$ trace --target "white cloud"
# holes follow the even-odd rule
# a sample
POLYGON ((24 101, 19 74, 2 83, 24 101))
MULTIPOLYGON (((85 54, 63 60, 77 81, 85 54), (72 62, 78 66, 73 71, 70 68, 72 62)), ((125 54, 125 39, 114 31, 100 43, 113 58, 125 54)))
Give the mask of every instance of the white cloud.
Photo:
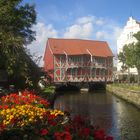
POLYGON ((101 26, 105 24, 106 21, 103 19, 95 19, 95 21, 96 25, 97 25, 101 26))
MULTIPOLYGON (((107 41, 114 54, 116 54, 117 50, 117 40, 122 30, 123 29, 114 22, 111 21, 113 20, 104 20, 103 23, 104 21, 104 25, 100 26, 100 28, 96 29, 95 36, 97 40, 102 40, 107 41)), ((94 28, 96 28, 95 25, 94 28)))
POLYGON ((120 35, 122 31, 122 28, 118 27, 115 27, 114 30, 114 38, 116 38, 117 39, 120 35))
POLYGON ((96 38, 99 39, 104 39, 106 36, 105 32, 101 31, 97 31, 96 34, 96 38))
POLYGON ((82 17, 77 19, 77 23, 82 24, 90 23, 95 24, 100 26, 104 24, 105 24, 106 20, 101 18, 98 18, 94 16, 84 16, 86 17, 82 17))
POLYGON ((58 35, 58 33, 51 24, 47 25, 43 24, 45 23, 39 22, 33 27, 33 30, 37 31, 36 32, 36 37, 35 35, 36 40, 34 41, 29 45, 28 46, 27 48, 30 49, 31 53, 32 54, 36 54, 38 56, 42 56, 42 58, 39 65, 42 65, 43 63, 43 61, 42 61, 45 49, 46 43, 48 38, 55 37, 59 36, 58 35))
MULTIPOLYGON (((94 35, 96 34, 95 31, 98 28, 106 25, 106 21, 107 23, 106 19, 100 18, 98 18, 94 16, 84 16, 86 17, 81 17, 76 20, 72 25, 66 28, 64 35, 65 38, 93 38, 93 34, 94 35)), ((99 31, 97 34, 97 38, 100 38, 102 35, 102 37, 104 36, 102 31, 99 31)))
POLYGON ((91 37, 91 36, 93 32, 93 19, 95 19, 91 16, 92 17, 87 16, 89 17, 84 17, 77 19, 75 23, 69 27, 68 26, 64 34, 64 38, 87 38, 91 37))
POLYGON ((92 23, 93 22, 95 17, 93 16, 88 16, 84 17, 78 18, 76 22, 79 24, 81 24, 92 23))
POLYGON ((103 29, 97 31, 96 34, 96 38, 99 39, 105 39, 106 41, 109 40, 113 40, 117 41, 117 39, 119 36, 122 30, 120 27, 113 25, 115 26, 112 26, 109 28, 104 25, 103 29))
POLYGON ((92 35, 93 27, 92 23, 88 23, 80 25, 76 24, 71 26, 67 28, 65 34, 64 32, 64 37, 67 38, 87 38, 91 36, 92 35))

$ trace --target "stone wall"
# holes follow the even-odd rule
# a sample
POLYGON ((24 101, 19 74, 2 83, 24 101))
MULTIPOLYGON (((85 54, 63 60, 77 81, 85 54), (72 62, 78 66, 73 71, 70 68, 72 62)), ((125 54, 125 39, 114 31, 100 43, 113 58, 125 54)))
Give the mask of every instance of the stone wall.
POLYGON ((134 91, 118 87, 110 85, 107 85, 107 90, 108 92, 113 94, 129 102, 130 103, 131 103, 139 108, 140 108, 140 92, 136 91, 134 91))

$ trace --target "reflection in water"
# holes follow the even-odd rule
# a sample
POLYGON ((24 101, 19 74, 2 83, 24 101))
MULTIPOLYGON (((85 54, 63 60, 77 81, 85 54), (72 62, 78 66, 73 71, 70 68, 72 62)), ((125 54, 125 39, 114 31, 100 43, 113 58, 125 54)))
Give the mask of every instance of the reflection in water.
POLYGON ((139 110, 135 107, 130 104, 127 103, 123 101, 120 101, 120 102, 116 104, 113 101, 114 105, 114 111, 115 109, 114 115, 116 112, 116 120, 117 128, 120 132, 120 136, 121 140, 140 140, 140 110, 139 110))
POLYGON ((131 105, 115 97, 110 94, 104 93, 65 93, 64 95, 60 95, 56 100, 54 106, 54 108, 60 109, 64 111, 66 110, 71 112, 71 115, 75 115, 79 114, 83 116, 88 117, 94 125, 99 126, 100 126, 105 129, 107 133, 113 136, 115 140, 140 140, 140 111, 131 105))

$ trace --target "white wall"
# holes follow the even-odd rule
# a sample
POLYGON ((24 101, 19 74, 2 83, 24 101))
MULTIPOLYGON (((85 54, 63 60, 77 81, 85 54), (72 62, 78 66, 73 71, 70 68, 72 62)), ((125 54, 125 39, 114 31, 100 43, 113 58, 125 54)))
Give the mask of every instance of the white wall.
MULTIPOLYGON (((131 42, 136 42, 136 40, 133 36, 133 34, 138 33, 136 32, 140 31, 140 23, 137 22, 133 17, 129 17, 129 18, 125 26, 124 27, 124 28, 120 36, 117 41, 117 54, 118 54, 123 50, 123 46, 126 44, 133 43, 131 42)), ((121 64, 118 60, 117 67, 117 71, 120 71, 121 70, 122 62, 121 64)), ((137 72, 136 68, 132 68, 131 70, 130 68, 130 72, 136 74, 137 72)))

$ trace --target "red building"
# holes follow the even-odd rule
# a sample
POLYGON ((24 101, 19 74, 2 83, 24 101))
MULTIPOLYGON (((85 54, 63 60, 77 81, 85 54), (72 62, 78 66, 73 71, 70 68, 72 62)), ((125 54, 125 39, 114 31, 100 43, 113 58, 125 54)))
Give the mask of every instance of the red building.
POLYGON ((112 52, 107 43, 108 42, 100 41, 87 40, 75 39, 59 39, 49 38, 46 45, 46 48, 44 56, 44 69, 51 77, 53 82, 57 83, 70 82, 92 82, 105 81, 105 79, 108 81, 112 81, 112 76, 113 60, 113 56, 112 52))

